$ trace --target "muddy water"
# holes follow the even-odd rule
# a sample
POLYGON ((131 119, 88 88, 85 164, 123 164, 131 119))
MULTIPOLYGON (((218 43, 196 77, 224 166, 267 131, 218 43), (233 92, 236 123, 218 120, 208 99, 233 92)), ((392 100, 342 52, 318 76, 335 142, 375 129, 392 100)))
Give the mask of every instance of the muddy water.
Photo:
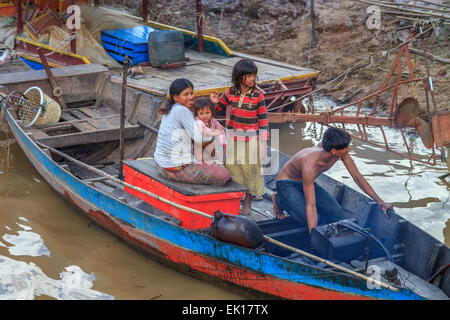
MULTIPOLYGON (((7 168, 7 148, 0 147, 0 299, 239 299, 245 297, 205 282, 188 277, 149 259, 96 227, 60 199, 34 169, 18 146, 13 144, 9 153, 9 168, 7 168)), ((368 145, 354 139, 351 145, 351 154, 361 172, 383 200, 394 204, 396 212, 446 244, 450 245, 450 224, 449 185, 437 178, 447 172, 447 167, 442 164, 432 167, 407 160, 385 150, 368 145)), ((277 127, 280 131, 280 150, 291 155, 301 149, 318 143, 325 128, 309 123, 289 123, 277 127)), ((342 164, 338 163, 327 174, 353 188, 358 189, 342 164)), ((397 131, 387 131, 389 138, 394 143, 402 144, 397 131)), ((426 151, 417 146, 416 151, 426 151)))
POLYGON ((32 166, 17 144, 11 146, 10 157, 10 167, 6 171, 6 148, 0 148, 0 300, 7 299, 137 299, 141 300, 154 299, 226 299, 235 300, 245 298, 240 295, 208 283, 184 275, 153 261, 99 229, 74 210, 64 201, 58 197, 32 166))

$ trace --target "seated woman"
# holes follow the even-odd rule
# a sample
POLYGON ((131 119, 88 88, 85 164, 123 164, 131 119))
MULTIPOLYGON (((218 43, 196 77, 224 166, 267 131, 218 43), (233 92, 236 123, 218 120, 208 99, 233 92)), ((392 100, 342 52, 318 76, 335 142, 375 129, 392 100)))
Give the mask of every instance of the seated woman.
POLYGON ((204 162, 200 163, 196 162, 192 152, 192 141, 197 144, 201 145, 206 139, 212 139, 212 137, 203 137, 201 132, 197 126, 191 109, 193 105, 193 84, 187 79, 181 78, 173 81, 169 90, 170 98, 159 111, 163 115, 159 130, 154 158, 160 169, 161 174, 167 179, 175 181, 199 184, 206 184, 222 186, 232 179, 230 174, 224 166, 213 163, 209 164, 204 162))

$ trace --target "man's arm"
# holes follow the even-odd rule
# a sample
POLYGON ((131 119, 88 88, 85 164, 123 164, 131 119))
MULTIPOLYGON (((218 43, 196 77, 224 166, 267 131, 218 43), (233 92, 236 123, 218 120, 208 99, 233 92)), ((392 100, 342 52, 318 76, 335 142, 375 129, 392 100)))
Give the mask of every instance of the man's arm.
POLYGON ((345 166, 355 182, 359 187, 379 205, 385 215, 387 216, 387 210, 393 207, 392 204, 385 203, 376 193, 370 185, 361 174, 357 168, 356 165, 350 155, 347 153, 342 159, 345 166))
POLYGON ((302 176, 303 189, 305 197, 306 203, 306 215, 309 232, 311 234, 311 229, 317 227, 318 219, 316 204, 315 193, 314 180, 315 176, 309 172, 305 173, 306 170, 302 170, 303 173, 302 176))

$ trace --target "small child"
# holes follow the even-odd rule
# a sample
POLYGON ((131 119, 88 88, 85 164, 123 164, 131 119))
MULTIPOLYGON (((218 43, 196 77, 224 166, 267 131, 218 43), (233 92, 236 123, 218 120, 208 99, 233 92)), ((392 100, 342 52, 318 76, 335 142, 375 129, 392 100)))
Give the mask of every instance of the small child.
MULTIPOLYGON (((218 143, 214 144, 217 145, 224 146, 226 142, 225 134, 222 126, 214 117, 214 106, 211 101, 209 97, 201 97, 194 102, 193 109, 196 122, 203 136, 211 137, 212 136, 217 137, 218 143)), ((204 159, 203 155, 205 148, 212 142, 207 142, 202 144, 202 148, 194 148, 194 156, 197 161, 209 160, 213 159, 204 159)), ((219 160, 216 154, 215 149, 210 146, 207 150, 212 149, 210 153, 207 153, 205 158, 210 158, 209 156, 213 157, 214 159, 219 160)))

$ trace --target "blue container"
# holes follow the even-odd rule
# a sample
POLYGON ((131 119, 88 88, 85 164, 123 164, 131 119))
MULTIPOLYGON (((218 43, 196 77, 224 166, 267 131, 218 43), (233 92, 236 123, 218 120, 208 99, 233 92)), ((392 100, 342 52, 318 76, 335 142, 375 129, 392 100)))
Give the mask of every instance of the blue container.
POLYGON ((185 56, 184 37, 181 31, 173 30, 155 30, 149 34, 148 41, 148 46, 149 60, 150 64, 154 67, 159 67, 165 64, 168 64, 180 62, 185 62, 185 56))
POLYGON ((122 64, 126 55, 131 60, 130 64, 135 65, 141 63, 145 63, 149 61, 148 50, 148 41, 149 35, 156 30, 147 26, 138 26, 132 28, 113 30, 102 30, 101 35, 102 44, 107 53, 122 64))

